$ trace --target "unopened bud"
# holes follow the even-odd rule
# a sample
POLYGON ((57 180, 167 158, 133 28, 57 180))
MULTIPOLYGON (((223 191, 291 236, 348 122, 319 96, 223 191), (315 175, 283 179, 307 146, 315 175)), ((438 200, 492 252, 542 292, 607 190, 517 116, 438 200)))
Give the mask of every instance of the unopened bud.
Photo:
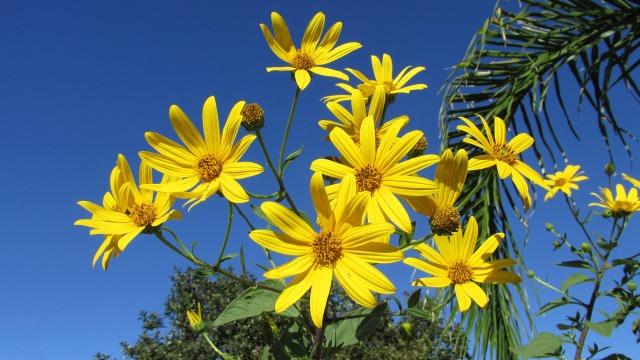
POLYGON ((614 175, 615 171, 615 166, 612 162, 608 162, 605 166, 604 171, 606 175, 610 176, 614 175))
POLYGON ((411 323, 407 322, 403 322, 401 325, 401 328, 407 336, 412 336, 413 334, 413 326, 411 323))
POLYGON ((582 242, 581 247, 581 249, 585 252, 590 252, 591 250, 591 246, 590 244, 586 242, 582 242))
POLYGON ((562 242, 558 241, 560 240, 555 240, 553 243, 554 250, 557 249, 562 246, 562 242))
POLYGON ((612 215, 612 211, 607 209, 602 212, 602 216, 605 218, 610 218, 612 215))
POLYGON ((532 279, 535 277, 535 272, 532 270, 528 270, 527 272, 527 276, 532 279))
POLYGON ((244 128, 248 131, 254 131, 263 127, 264 123, 264 110, 259 104, 255 103, 251 103, 249 104, 245 104, 241 112, 242 119, 241 123, 244 128))
POLYGON ((413 147, 409 152, 408 155, 409 158, 413 158, 422 155, 426 149, 428 145, 427 138, 423 135, 413 147))
POLYGON ((545 223, 545 229, 548 231, 550 231, 554 229, 554 225, 551 223, 545 223))
POLYGON ((629 290, 629 291, 634 292, 637 288, 637 286, 635 282, 631 281, 630 280, 627 284, 627 286, 629 290))

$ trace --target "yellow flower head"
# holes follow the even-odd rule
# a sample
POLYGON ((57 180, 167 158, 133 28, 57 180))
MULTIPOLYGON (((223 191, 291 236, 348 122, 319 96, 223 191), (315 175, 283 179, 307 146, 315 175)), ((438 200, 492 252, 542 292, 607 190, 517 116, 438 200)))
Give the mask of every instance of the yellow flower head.
POLYGON ((636 179, 625 173, 622 173, 622 175, 623 179, 624 179, 632 184, 632 186, 637 187, 635 188, 640 188, 640 180, 636 179))
POLYGON ((191 327, 194 331, 199 331, 203 330, 205 325, 203 320, 202 313, 202 308, 200 303, 198 303, 198 307, 197 312, 191 310, 187 310, 187 316, 189 323, 191 327))
POLYGON ((311 318, 317 327, 322 327, 324 312, 334 276, 350 298, 362 306, 370 308, 375 306, 376 300, 370 291, 386 294, 395 293, 395 286, 370 263, 392 263, 402 259, 402 253, 397 249, 388 245, 388 240, 395 228, 389 223, 362 224, 363 213, 366 207, 366 194, 356 194, 356 182, 353 175, 347 175, 338 193, 335 205, 331 207, 324 185, 322 175, 317 172, 312 177, 310 187, 312 200, 317 213, 318 230, 316 230, 295 213, 276 202, 265 202, 260 206, 266 217, 279 231, 257 229, 250 233, 250 238, 266 248, 282 254, 296 257, 294 260, 265 272, 264 277, 272 279, 278 279, 295 276, 278 298, 275 305, 275 312, 282 312, 292 305, 310 289, 310 306, 311 318))
POLYGON ((506 140, 506 125, 500 117, 494 117, 494 131, 493 135, 485 119, 480 116, 486 135, 486 137, 477 126, 467 118, 461 117, 465 125, 458 125, 457 129, 470 135, 462 141, 482 149, 485 153, 469 160, 469 171, 484 169, 496 165, 500 179, 504 179, 510 176, 527 210, 531 205, 531 199, 525 177, 542 187, 547 188, 544 178, 524 162, 520 160, 519 155, 526 150, 534 143, 534 139, 526 133, 519 133, 508 142, 506 140))
POLYGON ((430 225, 433 233, 439 235, 450 235, 458 230, 460 226, 460 215, 454 204, 460 195, 467 175, 468 161, 466 150, 458 150, 455 157, 450 149, 446 149, 441 157, 436 169, 435 180, 437 190, 434 194, 423 196, 405 196, 405 198, 412 207, 417 211, 430 217, 430 225))
POLYGON ((360 43, 351 42, 335 47, 342 29, 342 22, 335 22, 320 40, 325 24, 325 15, 321 12, 316 13, 308 25, 303 36, 300 48, 296 48, 292 41, 288 27, 281 15, 276 12, 271 12, 271 19, 273 30, 273 36, 266 24, 260 24, 261 29, 268 44, 275 55, 290 66, 268 67, 266 71, 285 71, 293 73, 297 84, 300 90, 304 90, 311 80, 310 72, 316 75, 333 77, 348 81, 348 76, 342 72, 322 66, 345 56, 350 53, 362 47, 360 43))
POLYGON ((176 197, 189 199, 184 205, 191 204, 190 208, 219 192, 229 201, 235 203, 248 202, 249 196, 237 180, 257 175, 263 171, 263 167, 257 163, 239 161, 256 137, 254 134, 244 136, 240 141, 234 144, 242 119, 241 112, 244 106, 244 101, 237 102, 229 113, 224 129, 220 131, 217 107, 215 97, 211 96, 205 101, 202 112, 202 121, 204 132, 204 139, 184 112, 176 104, 170 107, 169 116, 174 129, 185 147, 159 134, 152 132, 145 133, 146 140, 158 153, 142 151, 140 155, 144 163, 163 173, 178 177, 178 180, 164 184, 149 184, 142 187, 158 191, 170 193, 176 197))
MULTIPOLYGON (((339 128, 343 130, 357 143, 359 143, 360 135, 360 130, 363 120, 368 116, 373 118, 375 126, 378 127, 381 121, 382 114, 385 103, 385 98, 384 87, 378 86, 374 94, 369 102, 368 112, 366 106, 366 100, 360 92, 355 92, 350 95, 351 101, 351 112, 337 102, 328 102, 326 105, 328 109, 339 121, 325 120, 320 120, 318 123, 321 128, 330 132, 335 128, 339 128)), ((408 123, 409 119, 407 115, 402 115, 386 122, 377 130, 376 134, 379 139, 383 136, 386 131, 397 122, 401 123, 402 127, 408 123)))
MULTIPOLYGON (((439 156, 435 155, 423 155, 404 161, 400 162, 420 139, 423 135, 421 131, 412 131, 399 138, 396 138, 402 124, 398 122, 388 128, 378 145, 376 139, 376 132, 373 117, 366 117, 361 124, 359 146, 342 128, 334 128, 330 134, 330 140, 338 150, 344 159, 345 164, 326 159, 316 159, 311 165, 311 169, 337 179, 343 179, 348 175, 352 175, 356 178, 357 191, 367 194, 367 205, 366 216, 370 222, 384 222, 388 219, 405 232, 411 232, 412 227, 410 218, 404 207, 396 195, 426 195, 434 192, 437 188, 434 182, 416 175, 417 172, 438 162, 439 156)), ((329 185, 328 190, 332 201, 339 184, 329 185)))
POLYGON ((581 173, 583 172, 578 173, 580 166, 578 165, 567 165, 563 171, 558 171, 554 174, 548 174, 545 182, 549 188, 549 189, 544 199, 546 201, 554 196, 559 191, 561 191, 570 197, 572 189, 579 189, 577 182, 589 179, 581 173))
POLYGON ((411 283, 415 286, 424 286, 442 288, 453 284, 459 308, 463 312, 469 309, 472 300, 481 307, 485 307, 488 302, 487 294, 475 283, 517 283, 522 280, 515 273, 501 270, 516 263, 511 259, 504 259, 488 261, 486 260, 496 249, 504 237, 504 233, 497 233, 487 239, 475 250, 478 234, 478 226, 474 217, 470 217, 464 233, 461 228, 450 237, 438 236, 434 237, 438 251, 425 244, 420 244, 416 248, 426 261, 415 258, 405 258, 404 263, 432 275, 432 277, 419 278, 411 283))
POLYGON ((610 210, 615 217, 625 216, 640 210, 640 199, 638 196, 638 192, 636 188, 631 188, 627 194, 624 187, 622 184, 616 184, 616 195, 614 199, 611 189, 607 188, 600 188, 602 195, 601 196, 596 193, 590 193, 597 198, 598 198, 599 202, 590 203, 589 206, 595 206, 604 208, 610 210))
POLYGON ((371 57, 374 79, 370 79, 361 72, 351 68, 345 69, 359 79, 362 83, 355 88, 347 84, 341 83, 336 85, 347 92, 349 94, 334 95, 323 98, 324 102, 333 101, 344 101, 349 99, 350 95, 355 92, 361 93, 366 99, 373 95, 377 86, 382 86, 387 97, 392 98, 397 94, 402 93, 409 94, 411 91, 427 89, 427 85, 422 83, 409 85, 406 84, 417 74, 425 70, 423 66, 414 67, 410 66, 406 67, 394 77, 393 74, 393 62, 391 58, 388 54, 383 54, 382 61, 376 56, 372 55, 371 57))
MULTIPOLYGON (((168 193, 158 193, 154 195, 154 191, 143 188, 138 189, 126 158, 122 155, 118 155, 118 162, 111 174, 110 182, 111 190, 104 195, 102 206, 89 201, 79 201, 78 204, 92 214, 91 219, 79 219, 73 224, 91 227, 90 235, 98 234, 105 235, 105 239, 93 258, 93 266, 102 255, 102 266, 106 271, 110 259, 120 254, 137 235, 144 231, 152 231, 168 220, 180 218, 181 214, 175 210, 171 209, 174 199, 168 193)), ((152 170, 147 164, 141 163, 139 173, 139 185, 152 184, 152 170)), ((175 180, 175 177, 164 175, 161 185, 175 180)))

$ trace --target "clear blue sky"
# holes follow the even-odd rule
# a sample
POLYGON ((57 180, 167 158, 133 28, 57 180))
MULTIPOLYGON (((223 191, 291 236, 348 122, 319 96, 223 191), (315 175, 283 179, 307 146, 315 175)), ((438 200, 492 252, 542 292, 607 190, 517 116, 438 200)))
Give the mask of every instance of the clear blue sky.
MULTIPOLYGON (((365 47, 335 64, 336 68, 355 67, 370 73, 369 55, 389 52, 398 66, 423 64, 428 69, 416 79, 429 84, 429 89, 400 97, 389 112, 410 114, 412 127, 424 130, 431 144, 438 144, 437 117, 442 95, 437 92, 452 65, 461 59, 470 38, 493 9, 494 1, 404 2, 389 3, 364 1, 334 3, 278 2, 225 2, 223 6, 210 1, 81 2, 4 0, 0 17, 0 102, 3 106, 0 154, 2 161, 2 230, 0 318, 0 359, 86 359, 98 351, 120 356, 119 341, 135 341, 140 325, 136 318, 140 309, 161 311, 170 284, 168 278, 174 267, 187 264, 150 236, 139 236, 121 257, 113 261, 108 272, 91 268, 91 259, 101 240, 71 223, 87 214, 74 203, 81 199, 99 201, 107 188, 109 172, 118 153, 124 153, 137 168, 137 151, 148 148, 142 134, 149 129, 173 137, 168 117, 168 106, 177 103, 195 120, 199 121, 203 100, 215 94, 222 114, 240 99, 263 104, 267 113, 267 142, 275 149, 295 86, 284 73, 267 74, 263 68, 281 64, 266 46, 257 24, 269 21, 269 13, 275 9, 285 17, 297 42, 313 13, 324 10, 328 24, 341 19, 345 26, 340 41, 360 41, 365 47)), ((309 163, 316 157, 335 153, 315 123, 330 115, 318 98, 335 92, 332 79, 316 78, 302 95, 290 143, 292 149, 304 143, 305 153, 289 171, 289 185, 296 201, 310 212, 308 195, 309 163)), ((213 198, 190 212, 184 220, 171 225, 187 242, 198 241, 198 253, 206 259, 215 257, 224 228, 225 202, 213 198)), ((582 165, 593 181, 585 184, 578 196, 583 207, 592 199, 586 194, 605 182, 601 170, 606 159, 592 115, 587 110, 577 117, 586 135, 581 144, 571 139, 566 128, 559 127, 560 137, 570 143, 569 159, 582 165)), ((566 276, 562 269, 549 266, 551 243, 542 223, 563 218, 564 204, 560 199, 538 208, 531 222, 531 239, 526 249, 527 263, 543 277, 566 276)), ((238 221, 234 227, 231 252, 244 245, 251 263, 266 262, 259 249, 246 237, 246 227, 238 221)), ((617 103, 622 122, 638 135, 637 104, 622 94, 617 103)), ((383 267, 398 284, 406 284, 412 270, 400 264, 383 267)), ((261 178, 242 182, 248 189, 265 192, 275 188, 267 172, 261 178)), ((620 330, 623 347, 634 347, 627 324, 620 330)), ((245 157, 250 160, 263 161, 256 145, 245 157)), ((541 318, 541 328, 549 328, 551 322, 541 318)), ((628 160, 621 165, 629 172, 628 160)), ((543 299, 552 296, 542 291, 543 299)))

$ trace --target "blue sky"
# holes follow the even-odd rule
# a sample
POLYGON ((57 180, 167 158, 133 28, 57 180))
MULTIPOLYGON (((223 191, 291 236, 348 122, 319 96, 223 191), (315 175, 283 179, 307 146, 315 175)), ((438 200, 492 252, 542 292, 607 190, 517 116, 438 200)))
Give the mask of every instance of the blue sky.
MULTIPOLYGON (((269 12, 277 9, 286 19, 296 42, 315 11, 325 11, 327 22, 344 21, 341 42, 360 41, 365 47, 334 64, 334 68, 354 67, 370 73, 370 54, 391 53, 397 68, 407 65, 424 65, 428 69, 416 79, 429 85, 429 89, 399 97, 389 114, 408 114, 413 119, 409 127, 424 130, 430 144, 438 144, 437 118, 442 96, 437 91, 448 74, 448 68, 461 59, 471 37, 494 8, 493 1, 414 2, 394 1, 392 7, 382 2, 298 2, 290 1, 216 4, 210 1, 177 2, 44 2, 4 1, 0 22, 0 41, 4 50, 0 60, 0 101, 3 105, 3 135, 0 147, 4 175, 1 180, 2 224, 4 248, 0 255, 3 273, 0 301, 0 358, 49 359, 86 359, 98 351, 120 356, 119 341, 134 341, 139 332, 138 313, 141 309, 160 311, 170 285, 168 278, 174 267, 187 264, 150 236, 139 236, 119 259, 114 260, 108 272, 91 268, 91 259, 101 240, 71 223, 87 214, 75 202, 82 199, 99 201, 108 184, 108 176, 118 153, 124 153, 137 168, 137 151, 148 149, 142 134, 149 129, 173 137, 168 117, 169 104, 179 104, 195 121, 199 121, 202 103, 209 95, 216 95, 220 112, 225 115, 237 100, 262 103, 267 112, 266 142, 276 149, 295 86, 285 73, 266 73, 265 66, 281 65, 265 44, 257 24, 269 21, 269 12)), ((330 115, 318 98, 336 92, 333 79, 315 78, 301 97, 290 143, 290 151, 305 143, 304 155, 290 168, 288 185, 297 203, 311 212, 308 196, 309 163, 317 157, 336 153, 315 123, 330 115)), ((587 110, 575 116, 585 135, 580 143, 574 140, 562 125, 558 136, 568 143, 570 160, 581 165, 591 180, 582 187, 577 199, 584 208, 591 199, 587 193, 606 183, 601 170, 607 159, 592 114, 587 110)), ((186 242, 197 241, 199 256, 214 260, 224 228, 226 203, 214 198, 193 209, 183 220, 170 225, 186 242)), ((568 223, 563 202, 559 199, 537 207, 530 222, 531 235, 525 254, 527 263, 545 279, 568 275, 563 270, 548 264, 563 257, 550 251, 552 239, 544 230, 544 222, 568 223)), ((246 237, 246 227, 235 222, 230 252, 245 246, 250 263, 266 263, 261 250, 246 237)), ((622 123, 638 135, 637 106, 622 90, 615 100, 622 123)), ((276 187, 266 172, 262 177, 242 182, 249 190, 266 192, 276 187)), ((383 267, 397 283, 407 283, 412 271, 400 264, 383 267)), ((622 350, 635 348, 626 323, 617 338, 622 350)), ((248 160, 263 161, 257 145, 246 154, 248 160)), ((554 319, 540 318, 541 329, 550 329, 554 319)), ((626 158, 619 167, 635 173, 626 158)), ((551 116, 560 120, 562 115, 555 109, 551 116)), ((575 98, 566 100, 575 110, 575 98)), ((540 291, 544 300, 553 295, 540 291)), ((628 250, 639 246, 623 243, 628 250)), ((632 144, 632 153, 637 154, 637 144, 632 144)))

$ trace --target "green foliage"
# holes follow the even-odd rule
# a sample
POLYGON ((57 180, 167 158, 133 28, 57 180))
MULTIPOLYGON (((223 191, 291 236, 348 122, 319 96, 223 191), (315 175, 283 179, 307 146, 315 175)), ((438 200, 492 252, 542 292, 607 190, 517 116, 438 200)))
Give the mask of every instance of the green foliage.
MULTIPOLYGON (((190 328, 186 315, 187 310, 196 308, 198 301, 203 305, 203 318, 206 324, 205 330, 214 345, 224 353, 244 359, 275 359, 308 358, 314 345, 308 341, 313 335, 306 325, 299 326, 295 319, 302 319, 273 314, 273 295, 267 295, 271 290, 253 288, 245 289, 243 285, 225 277, 210 279, 206 273, 192 269, 176 270, 172 278, 173 285, 162 314, 141 311, 142 332, 133 344, 121 343, 124 357, 141 360, 190 359, 210 359, 214 357, 212 347, 200 336, 190 328), (243 309, 249 311, 243 318, 238 311, 243 309), (254 304, 257 308, 249 308, 247 304, 254 304), (267 309, 265 303, 270 303, 271 308, 267 309)), ((373 310, 356 307, 337 286, 331 296, 325 334, 323 356, 339 359, 372 358, 384 353, 386 358, 393 359, 423 358, 458 359, 466 357, 466 337, 457 325, 446 326, 442 321, 433 301, 428 298, 421 298, 419 291, 410 298, 414 308, 430 316, 422 317, 409 315, 395 321, 384 302, 373 310)), ((97 353, 94 360, 105 360, 112 359, 109 355, 97 353)), ((268 281, 267 286, 283 287, 275 281, 268 281)), ((309 317, 305 310, 302 315, 309 317)))
POLYGON ((513 352, 526 359, 531 358, 547 357, 558 353, 561 347, 565 342, 563 338, 547 332, 544 332, 537 335, 531 342, 526 345, 518 347, 512 349, 513 352))

